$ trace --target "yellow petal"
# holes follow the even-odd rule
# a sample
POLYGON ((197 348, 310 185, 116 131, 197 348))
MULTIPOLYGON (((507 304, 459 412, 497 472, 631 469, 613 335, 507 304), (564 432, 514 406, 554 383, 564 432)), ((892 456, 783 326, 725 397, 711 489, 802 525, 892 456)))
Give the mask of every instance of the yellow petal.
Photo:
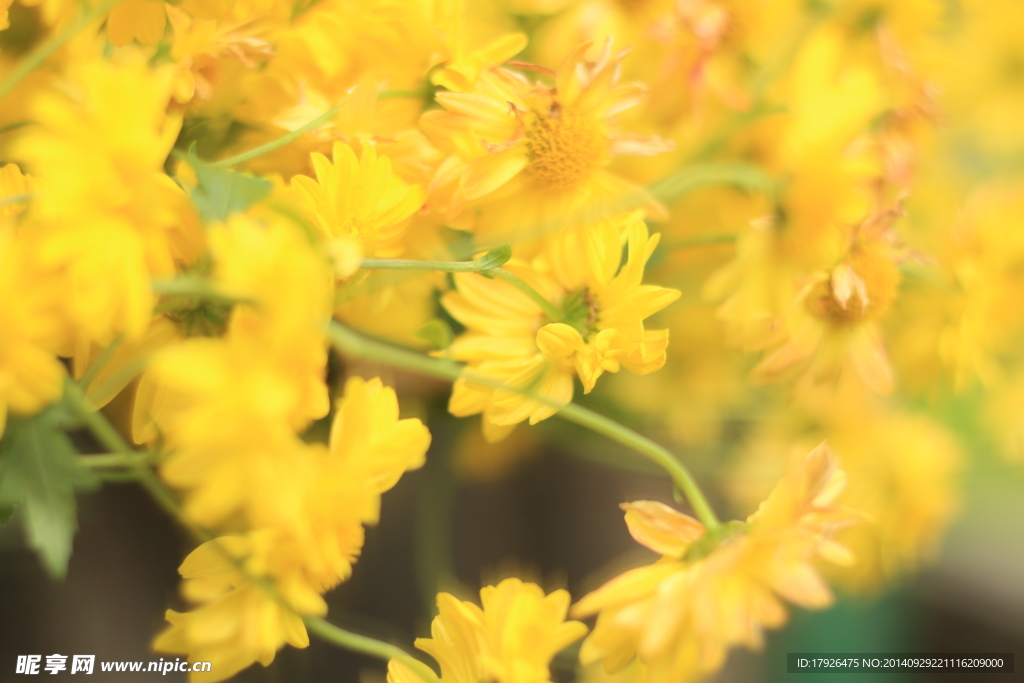
POLYGON ((704 526, 693 518, 677 511, 663 503, 652 501, 634 501, 636 502, 620 504, 621 508, 626 511, 625 520, 630 533, 637 542, 646 547, 665 556, 680 558, 685 554, 690 545, 704 535, 704 526))

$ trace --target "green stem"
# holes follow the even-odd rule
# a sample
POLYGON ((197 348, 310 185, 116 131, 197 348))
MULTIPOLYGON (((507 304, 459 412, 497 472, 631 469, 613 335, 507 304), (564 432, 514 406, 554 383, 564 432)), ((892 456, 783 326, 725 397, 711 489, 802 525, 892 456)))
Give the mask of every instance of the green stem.
POLYGON ((27 202, 31 200, 31 195, 25 194, 19 194, 6 197, 0 200, 0 207, 27 202))
POLYGON ((698 519, 711 531, 721 526, 719 521, 696 481, 688 470, 670 451, 653 441, 604 416, 572 403, 562 407, 558 414, 562 418, 609 438, 645 456, 663 468, 670 476, 674 483, 685 495, 698 519))
POLYGON ((404 270, 454 272, 482 272, 481 268, 473 261, 434 261, 399 259, 386 259, 368 258, 361 261, 360 267, 367 269, 404 270))
POLYGON ((47 59, 90 23, 101 17, 122 0, 105 0, 91 10, 83 12, 77 20, 60 33, 53 36, 38 47, 15 67, 0 83, 0 99, 5 96, 47 59))
POLYGON ((321 126, 333 118, 340 110, 340 106, 336 106, 296 130, 250 150, 228 158, 210 163, 211 167, 230 167, 250 160, 269 153, 281 148, 302 137, 302 135, 321 126))
MULTIPOLYGON (((435 614, 437 593, 454 585, 454 574, 452 546, 452 520, 456 494, 458 488, 451 456, 454 447, 449 438, 440 443, 435 441, 423 470, 418 493, 413 553, 416 578, 425 614, 435 614)), ((451 428, 434 430, 435 439, 458 432, 451 428)), ((451 419, 446 410, 443 416, 430 416, 432 428, 440 419, 448 423, 451 419)))
POLYGON ((8 133, 26 126, 31 124, 31 121, 22 121, 14 123, 1 127, 0 128, 0 134, 8 133))
POLYGON ((497 268, 487 272, 496 278, 504 281, 510 284, 526 295, 532 300, 538 304, 551 321, 565 322, 563 313, 527 283, 509 271, 502 268, 497 268))
POLYGON ((751 164, 736 162, 707 162, 688 166, 657 181, 648 188, 651 194, 663 201, 671 202, 693 189, 711 185, 731 185, 750 190, 756 190, 774 195, 775 184, 772 178, 762 169, 751 164))
POLYGON ((452 381, 462 377, 484 385, 516 391, 559 409, 557 416, 614 440, 651 460, 667 472, 676 486, 684 493, 698 519, 710 530, 718 528, 720 523, 700 488, 686 467, 666 449, 649 439, 607 418, 576 404, 561 405, 543 396, 513 387, 487 376, 466 372, 463 366, 448 360, 434 358, 379 342, 359 335, 337 322, 331 322, 328 333, 331 343, 340 351, 353 358, 368 358, 416 372, 452 381))
POLYGON ((210 285, 209 281, 199 277, 185 275, 169 280, 152 280, 151 286, 154 293, 163 296, 174 296, 195 297, 227 303, 254 303, 250 300, 233 296, 219 292, 210 285))
POLYGON ((88 390, 90 384, 110 360, 123 343, 124 339, 123 335, 118 335, 87 368, 78 382, 79 386, 84 390, 88 390))
MULTIPOLYGON (((233 166, 272 152, 297 140, 304 134, 317 128, 331 120, 341 110, 341 106, 336 106, 299 128, 278 138, 252 149, 231 157, 210 163, 209 166, 222 168, 233 166)), ((412 98, 419 98, 423 95, 417 92, 397 90, 391 91, 384 90, 376 94, 378 99, 412 98)))
POLYGON ((95 455, 83 455, 78 458, 78 462, 83 466, 90 468, 135 468, 141 465, 148 464, 151 455, 147 452, 140 452, 133 455, 121 453, 115 453, 95 455))
POLYGON ((102 445, 114 453, 135 459, 132 467, 140 484, 164 510, 177 519, 181 519, 180 506, 176 496, 165 487, 148 465, 101 413, 90 404, 79 386, 71 380, 65 381, 64 402, 85 425, 102 445))
POLYGON ((332 624, 321 618, 306 616, 303 620, 308 630, 325 640, 350 650, 386 661, 393 659, 398 659, 411 668, 425 681, 438 681, 437 675, 424 663, 409 654, 405 650, 389 643, 348 631, 332 624))
POLYGON ((740 236, 736 234, 720 234, 716 235, 711 235, 697 236, 692 238, 671 242, 663 243, 663 248, 667 251, 725 244, 735 243, 740 236))
POLYGON ((504 268, 482 266, 476 261, 427 261, 392 259, 363 259, 360 267, 373 269, 439 271, 444 272, 474 272, 485 276, 499 279, 512 285, 536 303, 552 321, 565 322, 565 314, 523 280, 504 268))

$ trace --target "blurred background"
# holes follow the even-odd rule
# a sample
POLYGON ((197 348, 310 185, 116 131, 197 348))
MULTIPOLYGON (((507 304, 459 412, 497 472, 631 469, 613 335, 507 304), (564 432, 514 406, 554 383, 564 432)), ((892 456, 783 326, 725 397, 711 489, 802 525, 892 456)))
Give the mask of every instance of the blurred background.
MULTIPOLYGON (((658 157, 616 159, 607 169, 632 187, 661 188, 667 216, 650 224, 664 239, 648 264, 645 281, 681 290, 683 296, 649 325, 672 330, 666 366, 646 377, 609 376, 580 402, 662 443, 691 468, 722 518, 744 519, 765 498, 792 453, 806 453, 825 438, 850 476, 846 499, 873 519, 839 536, 859 558, 852 571, 829 573, 838 604, 820 613, 791 608, 788 626, 767 636, 764 652, 735 651, 715 680, 721 683, 834 680, 837 675, 786 674, 786 652, 1024 653, 1024 279, 1024 0, 498 0, 466 4, 465 25, 483 41, 522 31, 530 43, 519 58, 552 68, 582 40, 635 48, 622 64, 623 80, 646 83, 650 98, 621 118, 630 135, 658 134, 676 146, 658 157), (814 306, 806 282, 828 289, 837 272, 856 273, 863 288, 860 311, 814 306), (816 339, 778 339, 781 330, 815 330, 816 339), (756 369, 780 350, 794 362, 756 369), (738 167, 746 171, 723 180, 714 174, 738 167)), ((396 388, 404 415, 424 418, 434 438, 426 464, 384 495, 380 525, 370 529, 353 577, 328 595, 330 621, 405 647, 428 632, 437 590, 475 601, 480 588, 512 574, 580 597, 622 571, 657 559, 630 538, 618 504, 646 498, 681 507, 663 473, 613 443, 553 418, 492 445, 483 442, 478 419, 457 420, 446 413, 449 386, 368 363, 345 366, 335 357, 330 385, 348 374, 379 377, 396 388)), ((136 485, 109 483, 79 497, 79 527, 66 581, 54 583, 25 544, 18 519, 0 528, 0 681, 13 680, 18 655, 94 654, 98 661, 156 661, 150 647, 168 607, 183 610, 177 568, 194 544, 136 485)), ((176 65, 218 94, 211 104, 199 95, 172 105, 186 120, 176 147, 212 159, 252 148, 284 133, 279 116, 307 103, 278 95, 267 79, 280 78, 294 96, 322 61, 356 65, 344 78, 324 77, 324 102, 340 102, 365 77, 423 96, 403 103, 401 121, 370 115, 385 138, 420 131, 420 113, 439 106, 428 58, 403 43, 405 36, 432 30, 412 2, 394 2, 400 31, 384 31, 356 10, 374 3, 308 2, 280 27, 290 49, 242 59, 217 45, 176 65), (402 56, 407 83, 362 54, 402 56), (239 93, 269 93, 265 107, 255 107, 239 93), (334 39, 337 26, 356 26, 351 42, 334 39)), ((434 322, 464 331, 437 303, 450 280, 432 274, 375 306, 335 313, 360 332, 426 351, 434 343, 418 333, 434 322)), ((384 682, 384 665, 314 639, 307 649, 282 648, 271 667, 252 666, 235 679, 253 683, 384 682)), ((10 7, 10 28, 0 33, 0 73, 8 73, 49 36, 45 2, 23 0, 10 7)), ((50 79, 75 60, 60 54, 0 108, 0 162, 8 161, 33 88, 49 93, 50 79)), ((329 152, 330 136, 308 135, 241 168, 258 174, 311 174, 309 152, 329 152)), ((451 229, 438 206, 405 228, 452 260, 473 252, 471 233, 451 229)), ((1024 674, 896 673, 866 675, 870 681, 1010 681, 1024 674)), ((552 675, 560 683, 617 683, 595 672, 576 673, 572 649, 555 658, 552 675)), ((173 60, 188 34, 175 28, 147 47, 155 61, 173 60)), ((126 432, 132 388, 104 410, 126 432)), ((149 680, 159 674, 101 673, 94 681, 149 680)), ((79 433, 76 444, 84 454, 103 450, 79 433)), ((304 437, 324 440, 328 423, 320 422, 304 437)), ((203 9, 206 3, 183 0, 170 8, 203 9)), ((419 160, 430 175, 437 159, 419 160)))

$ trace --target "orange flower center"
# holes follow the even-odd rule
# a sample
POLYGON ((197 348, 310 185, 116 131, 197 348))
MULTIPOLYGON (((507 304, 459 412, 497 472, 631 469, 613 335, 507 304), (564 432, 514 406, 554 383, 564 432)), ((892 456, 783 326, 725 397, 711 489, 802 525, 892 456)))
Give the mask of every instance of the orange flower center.
POLYGON ((587 179, 604 164, 608 154, 608 144, 606 136, 598 123, 572 109, 562 109, 555 103, 548 116, 539 116, 527 132, 527 146, 530 171, 546 186, 553 189, 571 189, 587 179))
POLYGON ((865 319, 881 317, 887 312, 898 293, 900 274, 895 264, 877 247, 859 245, 852 248, 844 264, 853 274, 847 277, 851 282, 850 286, 837 287, 837 278, 819 284, 808 300, 808 304, 812 312, 835 323, 854 323, 865 319))

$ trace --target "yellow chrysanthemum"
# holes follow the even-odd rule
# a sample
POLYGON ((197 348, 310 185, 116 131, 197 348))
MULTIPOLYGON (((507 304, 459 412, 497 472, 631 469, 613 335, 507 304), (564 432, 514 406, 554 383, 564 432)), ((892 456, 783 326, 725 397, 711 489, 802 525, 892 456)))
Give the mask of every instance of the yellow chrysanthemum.
POLYGON ((315 219, 316 223, 328 238, 345 238, 357 241, 367 257, 392 257, 402 253, 402 238, 410 218, 423 205, 425 194, 422 187, 408 184, 394 174, 390 158, 378 155, 372 144, 364 144, 359 158, 348 144, 334 143, 333 162, 317 152, 311 156, 317 180, 301 175, 292 178, 292 188, 299 197, 302 205, 315 219))
POLYGON ((504 437, 514 425, 529 418, 531 424, 547 418, 572 399, 574 374, 579 377, 588 393, 603 372, 617 372, 623 367, 639 374, 651 373, 664 365, 668 330, 646 330, 643 321, 679 297, 678 291, 642 283, 644 266, 658 242, 658 236, 649 237, 646 225, 634 215, 623 220, 603 223, 590 230, 585 246, 586 266, 579 265, 580 252, 553 253, 550 271, 540 271, 515 261, 505 266, 561 311, 561 320, 551 320, 538 303, 506 281, 459 273, 455 277, 457 291, 446 294, 441 300, 447 311, 468 329, 447 350, 451 358, 467 362, 467 375, 478 375, 506 385, 498 388, 463 377, 456 382, 448 408, 456 416, 467 416, 483 412, 485 433, 491 441, 504 437), (621 268, 621 228, 628 232, 628 256, 621 268), (524 388, 551 403, 522 395, 524 388))
POLYGON ((765 118, 755 129, 756 146, 763 152, 765 165, 781 179, 775 212, 752 223, 753 230, 739 237, 736 258, 710 277, 703 292, 708 299, 722 303, 718 310, 731 344, 753 351, 778 346, 787 339, 786 317, 807 281, 833 268, 850 248, 850 226, 870 221, 882 168, 865 142, 858 143, 872 119, 881 113, 882 98, 877 76, 861 62, 846 60, 842 32, 831 26, 813 34, 800 49, 790 73, 778 83, 776 96, 787 105, 785 115, 765 118))
POLYGON ((309 639, 298 614, 324 615, 328 608, 320 595, 348 577, 363 545, 363 525, 377 523, 381 494, 394 486, 404 472, 422 466, 431 436, 418 419, 399 419, 396 394, 379 380, 350 379, 332 425, 329 447, 296 443, 292 451, 274 454, 282 466, 274 473, 277 501, 292 507, 291 515, 271 521, 242 536, 229 536, 205 543, 190 554, 181 567, 184 597, 200 606, 188 613, 167 612, 171 626, 155 640, 154 647, 159 651, 189 655, 191 661, 212 661, 211 673, 191 675, 194 682, 224 680, 256 661, 267 666, 284 643, 306 648, 309 639), (285 604, 274 599, 253 578, 271 580, 285 604))
POLYGON ((145 45, 154 45, 161 41, 166 23, 165 0, 124 0, 113 8, 107 20, 107 36, 110 43, 116 46, 125 45, 135 40, 145 45))
POLYGON ((854 385, 857 391, 843 391, 812 406, 819 426, 808 435, 804 430, 813 417, 796 411, 781 412, 766 419, 762 428, 755 432, 727 478, 732 495, 739 505, 751 505, 763 496, 773 478, 783 470, 790 454, 825 436, 851 479, 843 501, 870 517, 870 521, 840 532, 836 539, 851 549, 858 559, 855 567, 836 573, 838 583, 861 592, 876 593, 882 586, 924 566, 935 555, 944 534, 960 504, 961 492, 956 478, 963 465, 961 448, 946 427, 924 415, 884 409, 878 398, 863 387, 854 385))
POLYGON ((500 66, 522 51, 527 46, 527 37, 522 33, 507 33, 482 44, 479 28, 474 32, 466 24, 466 3, 462 0, 446 0, 435 4, 435 22, 442 35, 446 58, 431 77, 433 83, 454 92, 471 91, 481 73, 492 67, 500 66))
POLYGON ((184 581, 182 591, 188 600, 205 603, 194 611, 182 613, 167 609, 166 619, 172 625, 155 639, 152 647, 159 652, 187 655, 191 661, 211 661, 210 673, 190 673, 191 683, 213 683, 229 678, 257 661, 266 666, 273 661, 279 648, 286 643, 298 648, 308 647, 309 639, 301 617, 282 605, 264 589, 247 578, 226 556, 244 557, 249 545, 246 538, 224 537, 203 544, 189 555, 179 569, 184 581))
MULTIPOLYGON (((480 590, 481 605, 459 600, 450 594, 440 593, 437 599, 439 613, 431 627, 432 638, 418 638, 415 646, 430 654, 441 666, 441 683, 477 683, 482 680, 497 683, 550 683, 549 664, 554 655, 585 634, 587 626, 577 621, 565 621, 571 597, 565 590, 558 590, 546 595, 539 586, 509 577, 495 586, 486 587, 480 590)), ((388 683, 424 683, 422 678, 398 660, 390 660, 388 683)))
POLYGON ((0 220, 12 218, 25 212, 36 185, 30 177, 24 175, 16 164, 6 164, 0 168, 0 220))
POLYGON ((0 436, 4 432, 8 411, 25 415, 32 414, 61 397, 64 368, 55 355, 66 343, 66 334, 59 308, 62 291, 47 281, 46 273, 32 265, 30 248, 0 216, 0 436))
POLYGON ((439 93, 437 99, 444 109, 425 113, 420 124, 435 144, 447 154, 438 171, 430 190, 439 190, 455 182, 448 212, 450 220, 465 214, 458 224, 482 233, 488 241, 501 242, 516 238, 535 238, 546 232, 556 232, 575 216, 578 224, 624 211, 644 193, 605 168, 614 156, 658 154, 672 148, 668 142, 652 137, 617 131, 612 117, 638 103, 644 90, 640 85, 616 85, 615 75, 624 53, 612 57, 607 50, 596 64, 583 58, 590 45, 585 43, 572 52, 554 74, 555 87, 533 83, 517 72, 505 68, 491 69, 481 75, 472 91, 439 93), (475 210, 472 215, 464 210, 471 205, 475 210))
POLYGON ((786 342, 768 353, 754 371, 754 377, 762 381, 775 379, 786 374, 801 374, 804 382, 812 385, 838 379, 844 372, 856 374, 871 390, 884 394, 892 390, 892 373, 877 321, 886 314, 897 295, 900 276, 893 247, 893 237, 887 228, 897 215, 897 210, 891 210, 866 222, 855 230, 851 245, 842 261, 827 271, 817 272, 797 296, 786 318, 786 342))
POLYGON ((794 460, 784 478, 745 524, 732 523, 708 535, 701 523, 660 503, 645 501, 624 505, 627 525, 636 540, 664 556, 663 561, 625 573, 579 601, 571 613, 579 617, 599 613, 597 625, 582 647, 580 657, 584 665, 602 660, 607 671, 617 671, 636 657, 646 669, 645 681, 653 683, 685 683, 720 668, 730 647, 741 645, 758 649, 763 641, 763 628, 778 628, 787 618, 782 599, 806 608, 821 608, 831 603, 832 595, 812 563, 815 556, 846 564, 852 559, 848 551, 830 539, 832 533, 856 521, 858 516, 834 504, 847 479, 823 444, 809 454, 794 460))
POLYGON ((180 119, 167 115, 170 81, 168 71, 153 71, 140 61, 120 63, 90 58, 73 67, 62 92, 43 90, 36 94, 32 107, 33 124, 18 141, 17 152, 38 182, 31 207, 45 237, 38 253, 45 266, 63 270, 67 314, 82 339, 106 344, 120 331, 131 337, 142 333, 151 317, 154 300, 150 279, 173 277, 180 263, 195 259, 204 238, 186 196, 163 171, 163 164, 180 129, 180 119))
MULTIPOLYGON (((324 332, 329 313, 331 280, 325 259, 314 251, 300 230, 286 223, 260 224, 239 215, 228 224, 211 229, 210 241, 217 264, 213 278, 227 293, 254 303, 236 305, 224 338, 193 338, 161 351, 140 388, 139 410, 150 412, 172 452, 160 471, 170 484, 188 490, 185 509, 197 522, 213 526, 238 509, 248 512, 253 523, 282 515, 274 485, 289 467, 288 455, 302 446, 294 432, 329 411, 324 375, 326 364, 324 332)), ((137 416, 137 424, 146 425, 145 416, 137 416)))

